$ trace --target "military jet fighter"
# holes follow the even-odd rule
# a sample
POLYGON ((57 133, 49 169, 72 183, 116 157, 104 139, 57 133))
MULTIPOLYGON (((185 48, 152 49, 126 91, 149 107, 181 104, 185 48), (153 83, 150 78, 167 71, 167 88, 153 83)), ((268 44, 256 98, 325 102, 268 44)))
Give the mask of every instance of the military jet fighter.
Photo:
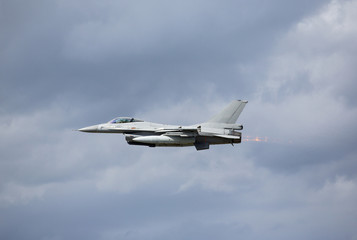
POLYGON ((125 135, 125 138, 129 145, 142 145, 152 147, 166 146, 171 147, 195 146, 197 150, 202 150, 209 149, 209 145, 222 144, 228 144, 241 143, 242 134, 238 131, 243 129, 243 126, 235 123, 248 101, 234 100, 218 114, 214 116, 206 122, 189 126, 181 126, 169 125, 147 122, 139 119, 128 117, 118 117, 106 123, 90 126, 79 129, 77 131, 95 133, 120 133, 125 135))

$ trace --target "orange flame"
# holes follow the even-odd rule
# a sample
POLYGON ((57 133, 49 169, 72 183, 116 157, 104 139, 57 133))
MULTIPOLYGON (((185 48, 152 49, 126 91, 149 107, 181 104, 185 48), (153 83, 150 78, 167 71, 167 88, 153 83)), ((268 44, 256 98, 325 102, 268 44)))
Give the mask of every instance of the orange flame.
POLYGON ((244 142, 252 142, 250 141, 255 142, 268 142, 268 137, 255 137, 247 136, 242 139, 244 142))
POLYGON ((262 137, 256 136, 257 137, 250 136, 246 136, 242 138, 243 143, 244 142, 262 142, 279 143, 291 144, 294 142, 291 140, 285 140, 273 139, 269 137, 265 136, 266 137, 262 137))

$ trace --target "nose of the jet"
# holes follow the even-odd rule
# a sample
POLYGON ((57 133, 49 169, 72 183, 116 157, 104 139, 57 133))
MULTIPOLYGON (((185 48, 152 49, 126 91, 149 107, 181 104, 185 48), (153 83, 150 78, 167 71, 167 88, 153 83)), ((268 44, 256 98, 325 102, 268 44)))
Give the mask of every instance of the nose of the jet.
POLYGON ((94 126, 90 126, 78 129, 78 131, 85 132, 97 132, 98 126, 99 125, 92 125, 94 126))

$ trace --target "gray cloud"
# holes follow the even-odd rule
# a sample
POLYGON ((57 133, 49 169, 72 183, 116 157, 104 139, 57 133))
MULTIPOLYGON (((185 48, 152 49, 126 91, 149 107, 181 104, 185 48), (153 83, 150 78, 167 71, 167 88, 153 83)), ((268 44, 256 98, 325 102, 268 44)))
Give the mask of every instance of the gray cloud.
MULTIPOLYGON (((23 5, 19 2, 3 4, 9 23, 16 19, 16 25, 5 24, 4 28, 11 32, 2 45, 5 50, 2 63, 4 68, 1 74, 6 89, 12 90, 1 93, 4 99, 23 111, 27 108, 44 106, 43 101, 38 101, 36 96, 40 95, 48 101, 59 95, 76 95, 70 97, 83 101, 94 99, 99 101, 116 99, 124 101, 117 92, 125 88, 130 97, 142 96, 141 100, 146 99, 154 99, 158 93, 167 98, 171 97, 180 98, 180 94, 162 92, 160 87, 171 88, 179 88, 192 95, 196 92, 196 86, 204 85, 208 82, 214 83, 217 88, 222 91, 227 83, 248 92, 256 85, 253 81, 242 81, 237 66, 248 61, 254 61, 260 58, 262 53, 268 50, 275 37, 302 15, 311 12, 303 5, 288 4, 278 1, 263 6, 256 2, 219 2, 208 3, 200 1, 174 3, 168 4, 164 1, 158 1, 149 4, 143 1, 133 4, 125 1, 101 3, 95 1, 83 2, 50 2, 36 1, 29 5, 23 5), (273 7, 274 3, 294 9, 291 16, 273 7), (272 18, 279 20, 277 24, 268 24, 258 28, 258 24, 264 24, 272 18), (12 92, 17 92, 17 97, 13 98, 12 92), (22 102, 31 102, 32 105, 26 105, 22 102)), ((229 90, 232 96, 237 95, 229 90)), ((11 111, 4 106, 6 111, 11 111)))
POLYGON ((355 204, 357 196, 355 133, 357 113, 354 100, 356 71, 355 44, 356 1, 270 1, 266 3, 238 1, 205 2, 196 0, 183 2, 147 1, 6 1, 0 2, 0 80, 0 122, 2 131, 0 137, 0 239, 196 239, 230 239, 237 236, 246 239, 319 239, 356 238, 355 204), (267 137, 268 142, 246 142, 236 146, 214 146, 207 152, 198 152, 193 148, 153 148, 127 146, 123 136, 87 134, 70 131, 77 128, 106 121, 116 116, 134 116, 155 122, 190 124, 204 121, 234 98, 248 99, 249 103, 238 121, 244 124, 243 135, 267 137))

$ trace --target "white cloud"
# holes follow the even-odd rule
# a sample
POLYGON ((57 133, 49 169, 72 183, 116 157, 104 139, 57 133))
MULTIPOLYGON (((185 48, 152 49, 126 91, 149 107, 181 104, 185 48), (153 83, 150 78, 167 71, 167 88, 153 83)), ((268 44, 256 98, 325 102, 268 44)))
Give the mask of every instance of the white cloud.
POLYGON ((353 43, 357 37, 357 28, 353 27, 357 21, 357 1, 331 1, 329 4, 312 16, 304 18, 299 22, 284 36, 276 42, 276 47, 272 53, 267 59, 266 82, 260 85, 257 100, 251 101, 248 105, 254 107, 254 112, 248 109, 250 118, 245 121, 258 123, 259 118, 265 125, 257 124, 249 129, 255 134, 262 134, 281 139, 289 139, 300 144, 330 144, 334 141, 340 142, 345 141, 354 141, 350 130, 356 127, 357 111, 355 97, 356 93, 355 80, 357 75, 357 71, 354 66, 357 62, 357 45, 353 43))
POLYGON ((263 87, 263 92, 267 90, 276 97, 278 95, 285 94, 288 96, 295 96, 301 94, 313 94, 322 91, 329 91, 331 98, 340 99, 351 101, 351 88, 354 88, 354 80, 357 73, 356 69, 353 67, 357 61, 356 53, 357 48, 354 42, 357 37, 357 29, 354 27, 357 20, 357 1, 340 1, 334 0, 315 15, 302 20, 293 27, 282 39, 277 42, 275 52, 269 59, 270 65, 268 72, 268 82, 263 87))

